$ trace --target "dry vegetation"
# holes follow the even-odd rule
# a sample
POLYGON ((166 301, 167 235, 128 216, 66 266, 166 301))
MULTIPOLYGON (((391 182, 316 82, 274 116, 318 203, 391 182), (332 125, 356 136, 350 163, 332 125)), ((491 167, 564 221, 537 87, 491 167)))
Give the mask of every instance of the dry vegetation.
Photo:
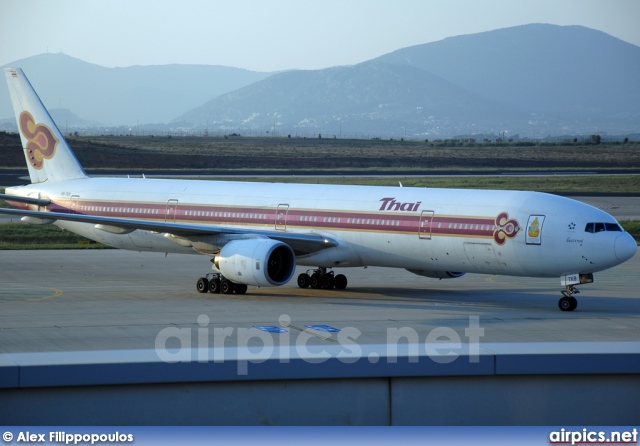
MULTIPOLYGON (((443 178, 439 177, 379 178, 362 177, 352 178, 340 176, 339 169, 527 169, 640 169, 640 143, 587 145, 582 144, 498 145, 457 145, 447 142, 267 138, 161 137, 111 137, 68 137, 69 143, 84 167, 88 169, 112 168, 135 169, 213 169, 327 169, 337 176, 319 179, 304 177, 278 178, 278 181, 313 182, 356 184, 397 185, 400 179, 405 186, 544 190, 553 192, 590 191, 620 193, 640 191, 640 176, 599 176, 596 182, 593 177, 523 177, 512 178, 501 176, 479 178, 473 177, 443 178)), ((29 225, 0 225, 0 249, 56 247, 94 247, 86 240, 53 227, 33 227, 29 225), (34 242, 25 245, 26 238, 34 242)), ((0 132, 0 167, 26 168, 18 135, 0 132)), ((637 239, 640 235, 640 223, 634 221, 622 223, 637 239)))
MULTIPOLYGON (((502 145, 480 144, 456 144, 450 142, 320 139, 291 138, 199 137, 162 137, 108 136, 104 137, 69 137, 68 142, 85 168, 172 169, 231 169, 235 168, 300 169, 365 169, 369 168, 402 169, 494 169, 567 169, 640 168, 640 143, 590 145, 578 143, 556 144, 506 144, 502 145)), ((24 167, 24 161, 17 134, 0 134, 0 158, 3 167, 24 167)))

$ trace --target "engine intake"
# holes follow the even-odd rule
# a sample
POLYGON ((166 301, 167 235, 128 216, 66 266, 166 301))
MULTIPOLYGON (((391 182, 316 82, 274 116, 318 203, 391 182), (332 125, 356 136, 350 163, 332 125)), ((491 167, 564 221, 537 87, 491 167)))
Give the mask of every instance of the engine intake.
POLYGON ((295 255, 291 247, 284 243, 269 239, 248 239, 246 240, 234 240, 224 245, 218 256, 214 259, 214 263, 224 277, 236 283, 257 286, 281 286, 290 281, 294 274, 296 265, 295 255))

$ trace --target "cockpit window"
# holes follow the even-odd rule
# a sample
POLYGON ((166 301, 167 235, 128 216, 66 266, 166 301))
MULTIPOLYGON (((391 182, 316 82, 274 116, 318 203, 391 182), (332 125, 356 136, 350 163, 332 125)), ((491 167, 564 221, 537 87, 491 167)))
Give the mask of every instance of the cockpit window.
POLYGON ((615 231, 622 232, 622 229, 618 224, 614 223, 605 223, 606 231, 615 231))
POLYGON ((605 231, 609 231, 622 232, 622 228, 616 223, 591 222, 586 224, 585 228, 585 232, 592 233, 596 233, 605 231))

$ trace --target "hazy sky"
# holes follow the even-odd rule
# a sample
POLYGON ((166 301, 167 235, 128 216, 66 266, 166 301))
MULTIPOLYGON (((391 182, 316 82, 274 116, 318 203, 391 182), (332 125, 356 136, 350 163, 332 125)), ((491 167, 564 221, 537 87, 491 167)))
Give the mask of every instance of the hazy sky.
POLYGON ((440 40, 446 37, 479 32, 530 23, 548 23, 560 25, 581 25, 600 30, 640 47, 640 0, 261 0, 213 1, 209 0, 0 0, 0 65, 45 52, 62 52, 89 62, 109 67, 178 63, 224 65, 260 71, 271 71, 294 68, 313 69, 358 63, 403 47, 440 40))

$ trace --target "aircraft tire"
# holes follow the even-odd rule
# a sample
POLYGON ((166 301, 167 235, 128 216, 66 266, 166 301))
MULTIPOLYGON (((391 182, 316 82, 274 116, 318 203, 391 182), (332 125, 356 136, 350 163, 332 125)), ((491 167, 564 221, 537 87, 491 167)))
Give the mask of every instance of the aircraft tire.
POLYGON ((571 302, 571 306, 570 311, 572 311, 576 309, 578 305, 578 302, 576 298, 572 296, 570 298, 571 302))
POLYGON ((343 274, 339 274, 335 276, 334 281, 334 285, 337 290, 342 290, 346 288, 348 283, 347 277, 343 274))
POLYGON ((299 275, 297 279, 297 283, 300 288, 308 288, 310 284, 310 277, 307 273, 303 273, 299 275))
POLYGON ((209 283, 209 289, 210 293, 214 293, 215 294, 220 293, 220 281, 218 278, 210 280, 209 283))
POLYGON ((321 288, 322 284, 321 281, 322 277, 319 273, 315 273, 311 275, 310 280, 310 284, 311 288, 317 289, 321 288))
POLYGON ((229 294, 233 293, 234 289, 234 285, 230 280, 226 279, 225 279, 220 282, 220 292, 223 294, 229 294))
POLYGON ((246 293, 248 289, 248 286, 245 284, 235 284, 234 291, 237 294, 242 295, 246 293))
MULTIPOLYGON (((576 299, 571 297, 563 296, 558 302, 559 309, 562 311, 572 311, 576 308, 575 307, 573 307, 572 299, 576 299)), ((577 308, 577 300, 576 302, 576 306, 577 308)))
POLYGON ((324 274, 321 278, 321 284, 322 288, 327 289, 333 289, 334 287, 334 276, 331 274, 324 274))
POLYGON ((197 280, 197 282, 196 287, 198 292, 201 293, 205 293, 209 291, 209 282, 207 278, 202 277, 197 280))

